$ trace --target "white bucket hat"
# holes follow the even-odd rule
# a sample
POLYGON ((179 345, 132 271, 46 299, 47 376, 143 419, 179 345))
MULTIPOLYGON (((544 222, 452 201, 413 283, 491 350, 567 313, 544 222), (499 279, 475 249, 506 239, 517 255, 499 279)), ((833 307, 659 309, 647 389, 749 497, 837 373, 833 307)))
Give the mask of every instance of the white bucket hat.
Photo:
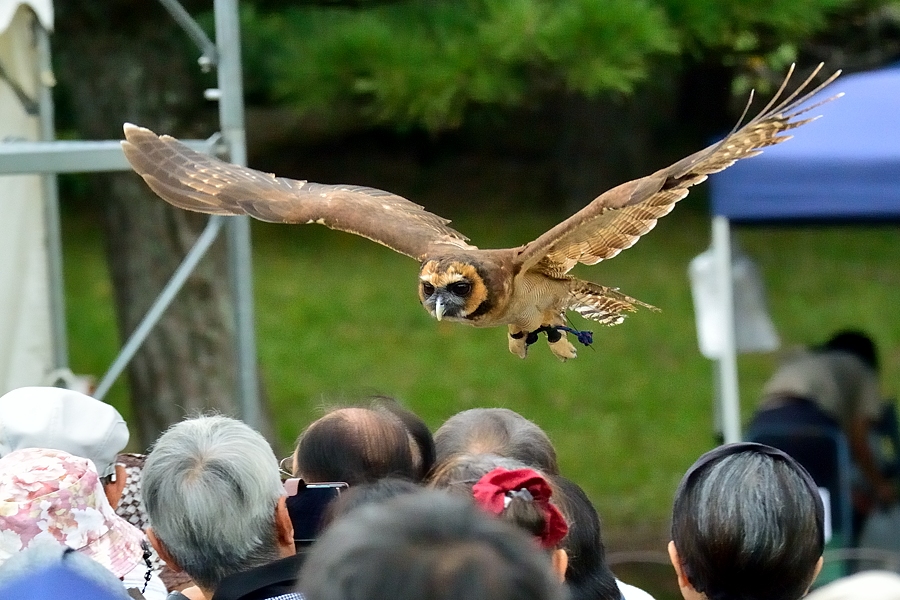
POLYGON ((30 448, 47 448, 65 451, 75 456, 91 459, 101 477, 115 475, 116 456, 125 448, 129 438, 127 425, 117 410, 108 404, 76 391, 53 387, 24 387, 9 392, 0 398, 0 458, 17 449, 30 448))

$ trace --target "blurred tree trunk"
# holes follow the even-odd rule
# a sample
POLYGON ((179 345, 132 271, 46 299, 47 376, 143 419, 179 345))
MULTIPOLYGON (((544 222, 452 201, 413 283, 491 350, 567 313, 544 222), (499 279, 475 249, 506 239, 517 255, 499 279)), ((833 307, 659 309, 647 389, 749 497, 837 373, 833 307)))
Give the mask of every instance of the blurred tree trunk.
MULTIPOLYGON (((202 88, 216 84, 212 76, 203 76, 195 61, 199 53, 156 1, 116 0, 100 3, 58 3, 54 42, 61 119, 71 118, 70 126, 84 139, 122 139, 122 123, 128 121, 183 137, 204 137, 215 129, 215 107, 203 101, 202 88)), ((130 425, 143 449, 148 447, 167 426, 186 416, 208 410, 237 415, 236 350, 224 235, 220 236, 128 367, 128 379, 135 418, 130 425)), ((175 209, 155 196, 135 173, 124 173, 91 176, 91 193, 101 207, 119 329, 123 341, 133 331, 202 230, 207 217, 175 209)), ((267 423, 264 434, 271 433, 267 423)))

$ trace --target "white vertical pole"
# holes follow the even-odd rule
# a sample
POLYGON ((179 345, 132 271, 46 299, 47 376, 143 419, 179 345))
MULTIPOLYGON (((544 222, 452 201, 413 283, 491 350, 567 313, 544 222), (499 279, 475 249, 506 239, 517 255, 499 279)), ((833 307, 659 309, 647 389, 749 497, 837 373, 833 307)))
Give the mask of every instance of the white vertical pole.
MULTIPOLYGON (((236 326, 238 377, 238 396, 242 419, 251 427, 259 428, 261 423, 254 316, 250 226, 248 217, 230 217, 227 226, 227 236, 236 326)), ((241 165, 247 164, 241 58, 239 9, 237 0, 215 0, 214 6, 218 68, 219 106, 220 124, 231 162, 241 165)))
POLYGON ((722 334, 723 346, 717 370, 720 384, 718 388, 720 396, 724 442, 729 443, 741 441, 739 394, 738 381, 733 278, 730 223, 728 217, 714 216, 712 223, 712 244, 714 253, 716 277, 722 305, 722 334))

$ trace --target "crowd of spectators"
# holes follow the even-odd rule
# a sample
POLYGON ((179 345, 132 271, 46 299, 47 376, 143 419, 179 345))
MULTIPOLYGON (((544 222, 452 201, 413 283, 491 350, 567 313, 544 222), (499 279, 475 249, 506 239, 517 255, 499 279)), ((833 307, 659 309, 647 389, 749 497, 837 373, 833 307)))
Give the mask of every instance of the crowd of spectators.
MULTIPOLYGON (((598 514, 582 487, 561 474, 552 440, 534 423, 507 408, 476 408, 452 416, 432 434, 422 419, 390 398, 375 398, 365 405, 332 409, 300 432, 293 454, 279 461, 266 439, 242 422, 219 414, 189 418, 168 428, 142 458, 125 469, 120 455, 128 441, 127 425, 112 407, 76 392, 52 388, 21 388, 0 399, 0 598, 23 597, 52 585, 54 598, 188 600, 653 600, 647 592, 618 580, 608 565, 598 514), (314 541, 298 531, 311 523, 314 541)), ((803 467, 785 453, 758 443, 724 445, 702 456, 685 475, 675 495, 669 551, 676 581, 685 600, 797 600, 807 592, 822 565, 824 508, 816 487, 803 467)))

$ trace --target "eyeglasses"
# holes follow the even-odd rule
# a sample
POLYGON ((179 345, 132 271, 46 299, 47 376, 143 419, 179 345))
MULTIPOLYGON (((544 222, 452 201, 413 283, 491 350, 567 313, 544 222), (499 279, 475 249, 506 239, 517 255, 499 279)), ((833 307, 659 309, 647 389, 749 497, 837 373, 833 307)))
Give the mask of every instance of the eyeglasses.
POLYGON ((290 455, 281 459, 279 462, 279 470, 283 477, 291 478, 294 477, 293 470, 293 455, 290 455))

